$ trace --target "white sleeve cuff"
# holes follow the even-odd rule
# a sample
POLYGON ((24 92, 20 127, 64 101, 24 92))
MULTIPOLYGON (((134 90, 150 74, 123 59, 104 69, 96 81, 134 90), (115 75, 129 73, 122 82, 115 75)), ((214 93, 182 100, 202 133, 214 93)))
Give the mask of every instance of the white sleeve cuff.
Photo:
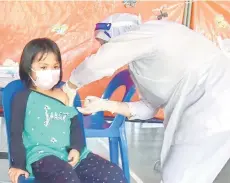
POLYGON ((129 108, 131 115, 129 118, 131 120, 136 119, 145 120, 153 118, 157 111, 156 109, 152 108, 152 106, 148 103, 141 100, 140 101, 134 102, 127 102, 127 104, 129 108))
POLYGON ((81 87, 82 85, 78 80, 78 76, 76 74, 77 71, 74 71, 77 69, 73 70, 69 79, 69 81, 78 87, 81 87))

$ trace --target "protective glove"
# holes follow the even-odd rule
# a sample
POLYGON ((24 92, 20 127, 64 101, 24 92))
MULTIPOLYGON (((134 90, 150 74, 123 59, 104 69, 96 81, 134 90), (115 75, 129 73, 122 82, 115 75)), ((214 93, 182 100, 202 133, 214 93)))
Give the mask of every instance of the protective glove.
POLYGON ((107 100, 103 99, 93 96, 89 96, 87 97, 86 97, 83 107, 77 107, 78 111, 84 114, 90 114, 95 113, 101 111, 110 111, 110 108, 113 106, 110 106, 110 102, 107 100))
POLYGON ((68 106, 73 106, 74 99, 76 95, 76 90, 75 89, 71 89, 68 85, 67 81, 62 87, 63 92, 66 93, 67 97, 68 95, 68 99, 69 103, 68 101, 68 106))

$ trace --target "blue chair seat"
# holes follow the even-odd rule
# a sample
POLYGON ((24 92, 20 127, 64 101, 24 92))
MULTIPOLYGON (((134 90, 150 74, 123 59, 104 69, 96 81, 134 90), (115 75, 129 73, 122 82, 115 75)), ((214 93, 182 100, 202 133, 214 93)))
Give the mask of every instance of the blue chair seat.
MULTIPOLYGON (((83 118, 84 124, 84 128, 87 129, 94 129, 94 126, 97 126, 97 122, 99 122, 97 120, 93 120, 91 116, 90 115, 88 116, 84 116, 83 118)), ((101 129, 105 129, 110 127, 111 125, 111 123, 110 123, 106 120, 103 121, 103 127, 102 125, 101 129)))
POLYGON ((24 176, 20 176, 18 180, 18 183, 39 183, 33 178, 35 177, 30 177, 27 179, 26 180, 24 176))

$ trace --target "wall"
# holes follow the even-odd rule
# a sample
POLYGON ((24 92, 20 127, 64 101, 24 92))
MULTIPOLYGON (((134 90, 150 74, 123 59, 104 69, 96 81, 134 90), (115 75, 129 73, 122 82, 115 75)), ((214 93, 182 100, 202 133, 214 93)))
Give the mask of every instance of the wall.
MULTIPOLYGON (((23 48, 27 42, 34 38, 41 37, 48 37, 56 41, 61 50, 64 64, 64 81, 68 78, 71 71, 81 63, 85 57, 93 53, 97 50, 99 45, 93 38, 93 32, 95 24, 109 15, 118 12, 128 12, 142 15, 144 21, 157 19, 161 11, 169 16, 162 18, 182 23, 185 5, 184 1, 139 1, 131 0, 134 2, 133 7, 126 7, 122 1, 83 1, 57 1, 53 2, 31 1, 0 1, 0 42, 0 65, 15 65, 14 62, 18 62, 23 48)), ((230 1, 194 1, 191 14, 191 28, 203 34, 218 45, 218 36, 222 39, 230 38, 230 12, 229 14, 230 5, 230 1)), ((106 78, 95 82, 81 89, 80 93, 82 100, 88 95, 102 96, 101 95, 111 78, 106 78)), ((113 99, 120 100, 123 92, 120 88, 113 97, 113 99)), ((163 111, 160 111, 157 115, 158 118, 163 118, 163 111)), ((137 94, 133 100, 138 100, 137 94)))
MULTIPOLYGON (((26 43, 32 39, 39 37, 48 37, 56 41, 61 50, 64 66, 64 81, 68 78, 72 69, 78 66, 83 61, 85 57, 95 52, 99 46, 93 38, 93 32, 95 24, 109 15, 118 12, 127 12, 141 14, 144 21, 156 19, 160 15, 160 11, 167 12, 168 16, 163 18, 175 21, 182 23, 185 3, 182 1, 151 1, 140 1, 134 3, 134 7, 126 7, 123 2, 119 1, 87 1, 57 1, 53 2, 31 1, 0 1, 0 40, 2 44, 0 44, 0 64, 8 65, 19 61, 22 50, 26 43)), ((106 78, 91 84, 79 91, 82 99, 89 95, 96 95, 100 97, 111 78, 106 78)), ((118 100, 121 99, 122 89, 119 89, 113 98, 118 100)), ((138 99, 137 95, 135 95, 134 100, 138 99)))

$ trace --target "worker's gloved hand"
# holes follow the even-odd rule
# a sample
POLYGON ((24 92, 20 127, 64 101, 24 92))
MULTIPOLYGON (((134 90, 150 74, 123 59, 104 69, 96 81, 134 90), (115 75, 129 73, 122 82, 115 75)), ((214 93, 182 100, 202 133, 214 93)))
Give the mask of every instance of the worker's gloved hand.
POLYGON ((87 96, 83 105, 83 107, 77 107, 78 111, 84 114, 90 114, 95 113, 100 111, 104 111, 108 110, 108 100, 103 99, 93 96, 88 96, 88 98, 87 96))
POLYGON ((73 106, 74 99, 76 95, 76 90, 74 89, 72 89, 68 86, 67 81, 62 87, 63 92, 66 93, 67 97, 68 95, 68 99, 69 103, 68 101, 68 106, 73 106))

